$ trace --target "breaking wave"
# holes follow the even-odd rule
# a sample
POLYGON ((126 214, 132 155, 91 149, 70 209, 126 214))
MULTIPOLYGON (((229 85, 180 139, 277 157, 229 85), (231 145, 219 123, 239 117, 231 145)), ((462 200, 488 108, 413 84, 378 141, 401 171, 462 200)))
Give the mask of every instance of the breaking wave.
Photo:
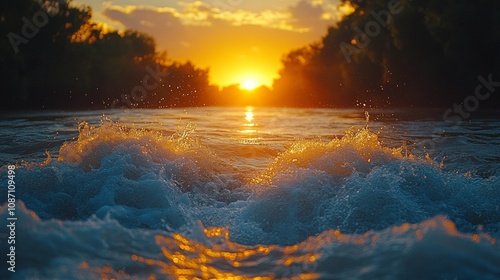
MULTIPOLYGON (((24 164, 16 170, 17 198, 23 202, 19 207, 19 262, 23 268, 16 277, 78 278, 85 279, 101 276, 123 278, 170 275, 205 278, 215 277, 322 278, 373 278, 390 275, 394 278, 405 278, 410 275, 416 278, 452 278, 456 277, 492 279, 500 276, 500 248, 496 240, 500 227, 500 180, 495 175, 487 178, 443 170, 442 165, 429 159, 413 156, 403 148, 387 148, 380 143, 378 136, 367 129, 347 131, 343 137, 326 142, 306 141, 293 143, 264 170, 251 177, 217 156, 218 151, 209 150, 192 132, 193 128, 189 127, 171 135, 162 131, 132 128, 114 123, 104 123, 96 128, 81 122, 78 140, 63 144, 56 159, 49 158, 42 164, 24 164)), ((0 219, 6 220, 7 212, 5 204, 0 212, 0 219)), ((1 243, 2 251, 7 244, 1 243)))

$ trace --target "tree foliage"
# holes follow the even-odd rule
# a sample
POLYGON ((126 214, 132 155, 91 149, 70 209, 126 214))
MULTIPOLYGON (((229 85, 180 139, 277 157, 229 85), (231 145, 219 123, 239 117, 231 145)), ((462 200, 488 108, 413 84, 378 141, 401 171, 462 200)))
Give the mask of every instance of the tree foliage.
POLYGON ((89 7, 73 6, 69 0, 18 0, 14 1, 2 1, 0 13, 0 36, 5 39, 0 40, 0 79, 2 95, 4 99, 1 106, 5 109, 55 109, 110 108, 114 101, 129 97, 128 107, 166 107, 199 105, 197 101, 202 101, 208 93, 208 70, 200 69, 189 63, 176 63, 169 60, 164 53, 157 53, 155 40, 151 36, 132 30, 121 32, 107 31, 105 27, 91 20, 92 12, 89 7), (143 85, 144 78, 152 73, 147 68, 169 73, 159 80, 150 79, 151 88, 140 98, 130 99, 134 88, 143 85))
MULTIPOLYGON (((319 43, 291 52, 284 57, 279 79, 275 81, 274 87, 278 95, 288 95, 288 105, 299 105, 305 102, 313 106, 354 106, 358 103, 368 103, 374 106, 449 106, 455 102, 460 102, 465 96, 473 95, 478 82, 477 77, 492 74, 495 81, 500 80, 500 53, 498 49, 500 42, 500 2, 491 0, 399 0, 401 10, 378 22, 374 15, 383 11, 388 11, 391 1, 377 0, 343 0, 342 3, 351 5, 355 10, 352 14, 345 16, 335 27, 331 27, 319 43), (366 35, 359 37, 358 29, 366 35), (375 22, 379 27, 379 33, 374 26, 375 22)), ((498 99, 493 98, 489 105, 495 105, 498 99)))

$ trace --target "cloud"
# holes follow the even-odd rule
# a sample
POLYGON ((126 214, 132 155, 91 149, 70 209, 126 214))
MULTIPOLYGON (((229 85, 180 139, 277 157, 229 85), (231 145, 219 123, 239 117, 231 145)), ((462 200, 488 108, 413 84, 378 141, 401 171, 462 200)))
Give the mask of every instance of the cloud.
POLYGON ((113 21, 118 22, 128 29, 132 29, 142 31, 150 34, 156 37, 158 42, 164 46, 168 46, 171 44, 162 44, 164 40, 162 35, 168 30, 169 37, 173 38, 180 43, 184 39, 185 27, 180 20, 173 12, 166 8, 158 10, 140 7, 124 7, 110 6, 105 9, 103 13, 105 16, 113 21))
POLYGON ((349 14, 353 12, 353 8, 351 7, 349 3, 341 4, 339 0, 312 0, 311 2, 312 6, 317 7, 322 7, 323 11, 321 18, 324 20, 331 21, 333 25, 340 20, 344 16, 349 14))
POLYGON ((177 7, 129 6, 106 5, 103 14, 107 19, 120 24, 128 29, 133 29, 148 33, 155 37, 161 49, 167 49, 169 57, 178 60, 192 60, 195 64, 205 67, 210 67, 212 79, 215 83, 234 82, 237 69, 246 68, 261 72, 271 80, 280 68, 280 58, 292 49, 301 47, 318 40, 326 33, 327 26, 335 23, 330 20, 326 21, 323 17, 326 5, 303 0, 294 5, 271 10, 252 11, 240 9, 236 7, 229 9, 199 1, 189 2, 179 2, 177 7), (234 76, 233 80, 226 77, 234 76))
MULTIPOLYGON (((129 26, 123 21, 125 16, 134 17, 149 15, 156 13, 155 17, 164 16, 166 20, 170 21, 172 17, 177 19, 183 26, 211 26, 215 20, 223 21, 234 26, 253 25, 265 28, 277 29, 300 33, 307 32, 312 28, 325 25, 324 20, 322 16, 325 11, 323 9, 323 4, 302 0, 298 4, 287 9, 277 10, 265 10, 257 12, 239 9, 227 10, 220 8, 220 6, 212 6, 202 1, 188 2, 179 2, 180 8, 166 7, 157 7, 144 5, 132 6, 119 6, 110 4, 106 4, 103 14, 111 20, 118 21, 127 27, 129 26)), ((325 8, 330 6, 324 4, 325 8)), ((146 22, 150 22, 149 21, 142 19, 146 22)))
POLYGON ((301 41, 306 44, 313 40, 317 40, 326 30, 327 23, 321 17, 324 11, 321 6, 302 0, 297 5, 279 10, 265 10, 258 12, 239 9, 225 10, 219 6, 213 6, 204 2, 198 1, 188 3, 179 1, 179 7, 157 7, 144 5, 132 6, 119 6, 107 3, 102 14, 110 20, 123 26, 128 29, 133 29, 149 33, 155 37, 160 47, 168 49, 172 54, 176 54, 180 48, 188 48, 201 43, 208 47, 214 45, 214 39, 226 41, 223 37, 232 37, 237 41, 248 41, 260 49, 263 48, 251 41, 262 41, 266 37, 279 36, 286 42, 292 43, 289 48, 298 47, 295 41, 301 41), (311 34, 312 30, 317 31, 311 34))

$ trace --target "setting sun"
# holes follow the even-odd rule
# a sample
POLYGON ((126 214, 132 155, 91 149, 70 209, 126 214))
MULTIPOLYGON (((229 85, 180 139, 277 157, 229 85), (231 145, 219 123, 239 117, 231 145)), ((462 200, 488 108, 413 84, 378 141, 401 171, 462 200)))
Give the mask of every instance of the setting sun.
POLYGON ((254 89, 259 86, 258 85, 256 81, 249 79, 244 81, 240 84, 240 86, 242 89, 250 91, 254 89))

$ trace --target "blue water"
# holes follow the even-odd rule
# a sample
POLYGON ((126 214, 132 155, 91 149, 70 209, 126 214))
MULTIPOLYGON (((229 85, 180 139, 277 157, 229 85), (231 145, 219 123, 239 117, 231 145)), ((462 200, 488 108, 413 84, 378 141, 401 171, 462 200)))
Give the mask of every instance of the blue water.
MULTIPOLYGON (((185 279, 245 279, 253 277, 302 279, 500 279, 500 148, 500 119, 495 115, 483 115, 466 120, 458 126, 441 121, 439 111, 376 111, 317 109, 268 109, 248 108, 221 108, 87 112, 52 112, 3 114, 0 123, 1 202, 0 221, 7 221, 7 164, 16 164, 16 274, 2 268, 0 276, 15 279, 185 279)), ((6 239, 0 238, 1 256, 8 252, 6 239)))

